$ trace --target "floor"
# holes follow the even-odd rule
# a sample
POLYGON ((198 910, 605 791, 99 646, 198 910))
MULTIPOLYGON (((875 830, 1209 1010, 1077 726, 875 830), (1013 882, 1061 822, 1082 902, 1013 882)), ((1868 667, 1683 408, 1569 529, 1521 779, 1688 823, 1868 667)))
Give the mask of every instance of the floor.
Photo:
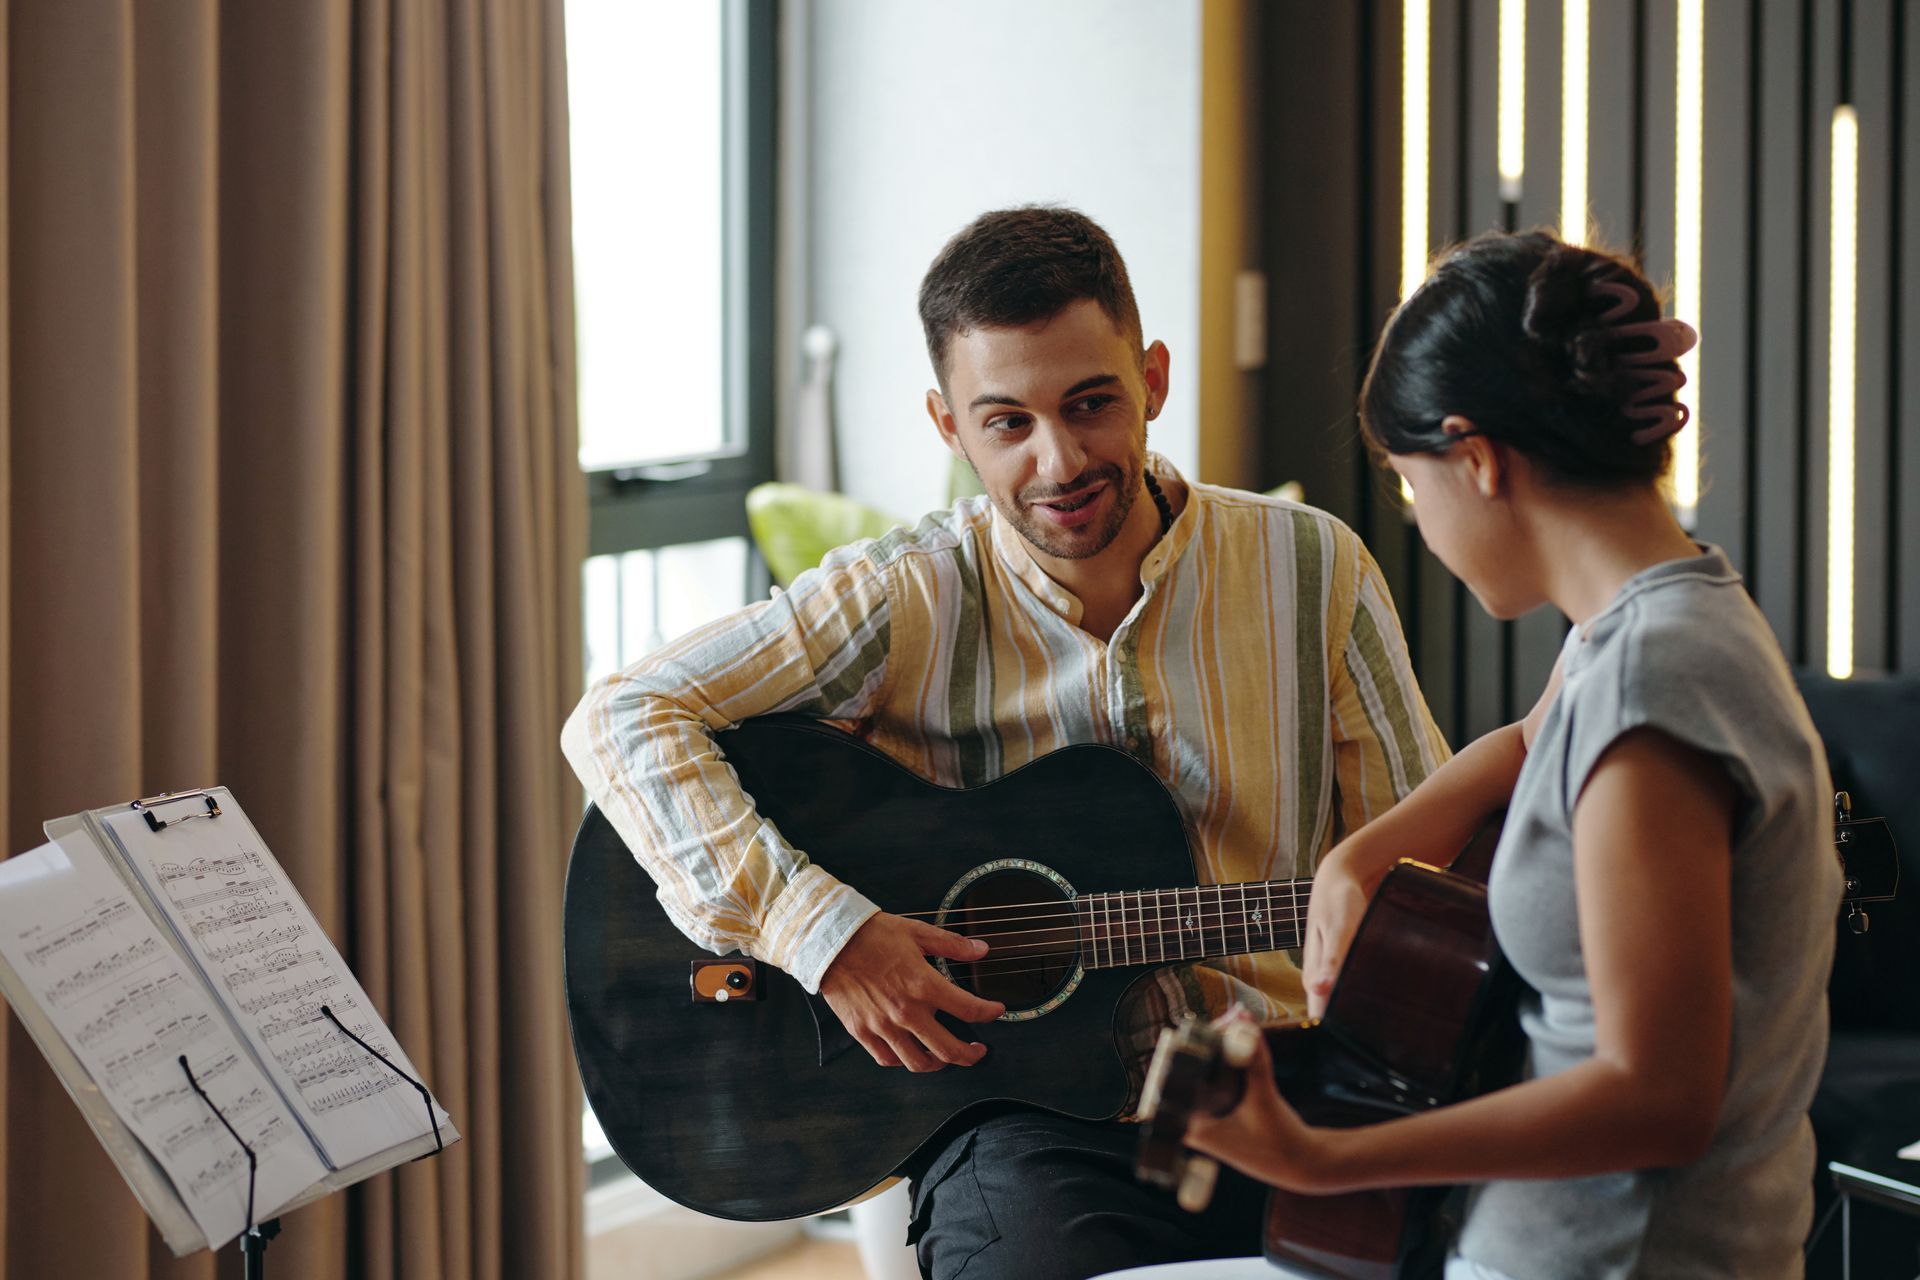
POLYGON ((857 1255, 856 1246, 850 1241, 804 1239, 765 1257, 714 1275, 710 1280, 864 1280, 864 1274, 857 1255))

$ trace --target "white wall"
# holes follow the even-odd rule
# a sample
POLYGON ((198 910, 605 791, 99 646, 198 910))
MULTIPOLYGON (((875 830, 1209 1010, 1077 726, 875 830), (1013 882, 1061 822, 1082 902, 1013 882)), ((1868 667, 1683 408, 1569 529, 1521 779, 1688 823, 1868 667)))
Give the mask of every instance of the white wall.
POLYGON ((1172 351, 1172 390, 1150 442, 1191 475, 1197 464, 1196 383, 1199 324, 1200 0, 815 0, 787 11, 805 25, 806 195, 799 235, 805 249, 805 321, 828 324, 840 337, 836 392, 842 489, 867 502, 909 518, 946 502, 947 458, 921 405, 933 381, 916 312, 917 289, 925 269, 946 239, 981 211, 1020 203, 1063 202, 1083 210, 1110 231, 1128 264, 1147 340, 1159 337, 1172 351))

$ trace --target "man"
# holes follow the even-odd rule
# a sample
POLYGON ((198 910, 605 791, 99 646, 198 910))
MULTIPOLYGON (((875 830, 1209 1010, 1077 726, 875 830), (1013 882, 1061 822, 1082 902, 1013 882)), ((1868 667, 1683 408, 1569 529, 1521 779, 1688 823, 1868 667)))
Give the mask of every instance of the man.
MULTIPOLYGON (((1189 482, 1146 448, 1147 426, 1168 395, 1170 353, 1144 336, 1123 261, 1103 230, 1071 209, 1023 208, 985 214, 948 242, 922 281, 920 309, 937 382, 925 405, 944 443, 971 464, 987 492, 906 530, 839 549, 784 593, 687 636, 594 688, 568 723, 563 745, 587 789, 657 883, 664 908, 690 938, 721 953, 736 948, 783 969, 821 996, 875 1061, 917 1072, 973 1066, 985 1052, 934 1017, 981 1023, 1005 1010, 948 983, 923 957, 975 958, 985 945, 879 910, 763 823, 712 749, 711 732, 777 710, 854 723, 869 742, 923 777, 945 785, 979 785, 1066 744, 1098 741, 1128 750, 1168 783, 1193 831, 1203 880, 1228 883, 1307 874, 1338 838, 1392 805, 1444 759, 1447 751, 1418 693, 1384 581, 1355 536, 1331 516, 1298 505, 1189 482)), ((1259 1190, 1230 1179, 1209 1218, 1194 1218, 1131 1179, 1131 1130, 1028 1112, 994 1116, 920 1160, 911 1232, 930 1276, 1076 1277, 1139 1263, 1258 1251, 1259 1190)), ((1142 1055, 1169 1019, 1243 1003, 1263 1019, 1302 1013, 1300 978, 1286 954, 1270 953, 1166 971, 1127 1012, 1125 1034, 1142 1055)))

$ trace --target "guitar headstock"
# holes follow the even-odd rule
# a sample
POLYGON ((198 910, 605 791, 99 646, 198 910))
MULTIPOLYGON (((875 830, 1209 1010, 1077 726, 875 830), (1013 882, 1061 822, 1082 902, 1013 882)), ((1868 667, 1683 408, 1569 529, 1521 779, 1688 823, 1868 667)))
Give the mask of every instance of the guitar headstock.
POLYGON ((1892 900, 1896 896, 1900 872, 1897 848, 1886 818, 1854 818, 1850 793, 1841 790, 1835 794, 1835 828, 1834 847, 1843 872, 1843 905, 1847 908, 1846 921, 1854 933, 1866 933, 1869 926, 1869 918, 1861 903, 1892 900))
POLYGON ((1180 1207, 1195 1213, 1207 1208, 1218 1174, 1217 1161, 1186 1149, 1184 1139, 1190 1120, 1197 1115, 1221 1116, 1232 1110, 1244 1095, 1246 1067, 1253 1061, 1261 1033, 1254 1024, 1244 1021, 1231 1022, 1223 1029, 1194 1018, 1163 1030, 1145 1079, 1139 1108, 1140 1136, 1135 1165, 1136 1175, 1146 1182, 1175 1190, 1180 1207))

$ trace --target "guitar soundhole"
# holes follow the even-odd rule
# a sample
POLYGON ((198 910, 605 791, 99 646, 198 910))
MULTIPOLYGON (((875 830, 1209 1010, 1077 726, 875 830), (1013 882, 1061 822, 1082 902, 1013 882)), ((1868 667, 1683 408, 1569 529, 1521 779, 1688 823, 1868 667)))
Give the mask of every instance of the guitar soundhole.
POLYGON ((982 938, 990 944, 987 956, 976 962, 948 961, 942 966, 959 986, 1006 1005, 1009 1019, 1038 1016, 1057 1006, 1081 976, 1078 931, 1069 893, 1049 877, 1021 869, 984 874, 968 883, 948 905, 944 927, 963 935, 982 938))

